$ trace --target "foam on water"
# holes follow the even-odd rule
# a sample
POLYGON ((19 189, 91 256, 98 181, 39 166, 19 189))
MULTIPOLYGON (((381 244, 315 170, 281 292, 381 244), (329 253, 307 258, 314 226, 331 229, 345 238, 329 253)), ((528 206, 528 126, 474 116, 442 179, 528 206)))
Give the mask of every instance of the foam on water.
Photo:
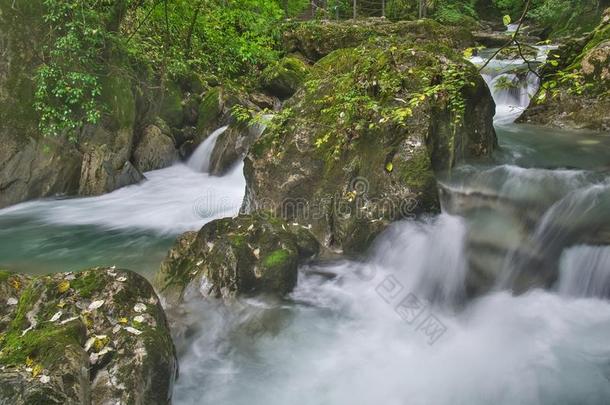
POLYGON ((536 290, 517 298, 506 293, 495 293, 473 302, 457 314, 449 303, 461 289, 463 281, 463 220, 444 215, 436 220, 419 223, 401 223, 385 234, 366 263, 344 262, 303 272, 291 303, 280 305, 240 301, 240 310, 223 312, 212 302, 204 303, 194 311, 205 317, 205 324, 195 338, 182 347, 181 376, 174 391, 176 404, 220 403, 236 405, 323 404, 334 405, 407 404, 602 404, 610 397, 610 346, 606 343, 610 332, 610 303, 592 298, 576 299, 536 290), (441 335, 431 333, 424 322, 432 317, 446 329, 441 335), (413 296, 423 304, 423 311, 412 305, 410 310, 397 310, 413 296), (330 281, 312 270, 337 273, 330 281))
POLYGON ((239 211, 245 190, 245 180, 243 176, 243 163, 237 164, 230 173, 222 177, 216 177, 192 168, 192 166, 203 167, 209 159, 216 139, 227 127, 223 127, 216 131, 199 147, 188 165, 178 164, 168 168, 145 173, 146 180, 139 184, 128 186, 98 197, 66 199, 51 199, 28 202, 0 210, 0 217, 16 217, 21 216, 51 224, 64 225, 94 225, 107 229, 146 229, 168 234, 176 234, 188 230, 196 230, 206 223, 214 219, 234 215, 239 211))

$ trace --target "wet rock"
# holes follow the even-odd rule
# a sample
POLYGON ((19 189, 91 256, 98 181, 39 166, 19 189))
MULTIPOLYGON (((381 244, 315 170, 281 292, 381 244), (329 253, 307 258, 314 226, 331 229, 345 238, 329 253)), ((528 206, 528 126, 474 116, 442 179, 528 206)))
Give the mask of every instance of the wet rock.
POLYGON ((599 131, 610 131, 610 99, 607 94, 610 88, 610 21, 608 8, 601 23, 594 31, 587 36, 569 41, 557 50, 552 52, 550 59, 552 63, 544 67, 541 72, 542 80, 541 88, 530 106, 518 121, 564 128, 587 129, 599 131))
POLYGON ((3 311, 2 316, 12 318, 9 323, 0 323, 0 403, 24 404, 41 403, 76 404, 135 403, 170 404, 173 384, 177 370, 175 352, 163 310, 153 289, 143 277, 129 271, 110 268, 97 268, 78 273, 63 273, 32 278, 0 272, 0 300, 14 299, 8 313, 3 311))
POLYGON ((26 200, 64 194, 73 194, 78 190, 81 167, 81 156, 75 146, 67 142, 32 138, 28 139, 18 139, 12 134, 0 132, 0 195, 0 208, 26 200))
POLYGON ((243 159, 251 146, 262 134, 265 129, 265 124, 261 123, 235 123, 230 125, 228 129, 219 136, 214 147, 210 160, 209 172, 214 175, 221 176, 228 172, 234 166, 243 159))
POLYGON ((137 183, 144 179, 142 173, 135 168, 130 161, 121 159, 105 145, 101 145, 85 153, 83 157, 79 190, 79 195, 90 196, 100 195, 117 189, 125 186, 137 183))
POLYGON ((221 297, 226 298, 242 295, 249 295, 265 293, 280 296, 290 292, 296 284, 298 264, 318 254, 319 247, 314 237, 304 228, 287 224, 279 219, 263 216, 241 215, 235 218, 227 218, 213 221, 205 225, 198 233, 188 232, 179 237, 174 246, 169 252, 155 279, 156 286, 168 303, 176 304, 182 301, 186 295, 221 297))
POLYGON ((243 210, 255 212, 262 207, 289 221, 312 227, 312 232, 323 245, 335 251, 355 255, 361 255, 377 234, 392 221, 440 210, 434 171, 449 169, 462 158, 489 155, 497 143, 492 123, 494 104, 488 89, 474 67, 449 50, 436 50, 414 42, 383 38, 354 49, 337 50, 314 65, 309 81, 286 105, 270 127, 251 148, 245 160, 247 187, 243 210))
POLYGON ((144 172, 164 168, 170 166, 179 158, 173 140, 167 135, 162 133, 161 129, 153 124, 144 129, 143 133, 139 142, 135 149, 133 156, 133 161, 135 166, 140 172, 144 172))

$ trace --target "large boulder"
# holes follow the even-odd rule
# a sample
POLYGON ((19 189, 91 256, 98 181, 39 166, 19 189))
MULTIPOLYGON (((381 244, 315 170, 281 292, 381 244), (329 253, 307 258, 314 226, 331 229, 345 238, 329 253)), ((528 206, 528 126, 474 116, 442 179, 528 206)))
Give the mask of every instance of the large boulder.
POLYGON ((140 172, 144 172, 164 168, 173 164, 178 158, 178 154, 173 140, 169 135, 162 132, 162 129, 155 125, 150 125, 145 128, 133 154, 133 161, 135 166, 140 172))
POLYGON ((78 273, 63 273, 32 278, 0 271, 0 403, 23 404, 108 404, 112 403, 155 404, 171 404, 172 388, 177 372, 177 360, 164 312, 154 291, 146 280, 133 272, 111 268, 97 268, 78 273))
POLYGON ((81 170, 81 156, 75 146, 65 141, 60 140, 28 138, 20 139, 12 134, 0 132, 0 195, 0 208, 26 200, 60 194, 72 194, 77 192, 81 170))
POLYGON ((308 226, 321 243, 333 250, 352 255, 362 254, 373 239, 389 222, 421 213, 432 213, 440 210, 434 171, 450 169, 461 158, 490 155, 497 142, 492 122, 495 108, 489 90, 475 68, 458 54, 446 49, 392 39, 378 39, 353 49, 338 50, 318 62, 303 89, 292 98, 270 127, 252 147, 245 160, 247 187, 243 210, 251 212, 269 209, 286 220, 308 226))
POLYGON ((285 57, 279 61, 268 66, 262 73, 262 85, 269 93, 281 99, 286 99, 290 97, 297 91, 304 81, 310 68, 300 59, 296 57, 285 57))
POLYGON ((565 128, 583 128, 601 131, 610 131, 610 99, 608 95, 610 88, 610 8, 604 14, 601 24, 591 33, 582 39, 570 41, 556 51, 552 52, 549 63, 541 72, 542 80, 540 89, 532 103, 518 121, 565 128))
POLYGON ((279 219, 264 215, 241 215, 235 218, 226 218, 209 222, 198 232, 188 232, 180 236, 173 247, 169 252, 156 277, 155 282, 157 288, 170 305, 180 303, 184 298, 192 295, 228 298, 242 295, 265 294, 283 295, 290 292, 297 283, 297 268, 300 263, 316 255, 319 247, 314 237, 303 227, 288 224, 279 219))
POLYGON ((316 61, 338 49, 355 47, 375 37, 396 37, 416 42, 427 42, 432 41, 437 44, 453 48, 465 48, 474 44, 470 30, 466 27, 459 27, 443 25, 433 20, 404 21, 394 22, 384 18, 369 18, 360 20, 338 21, 332 21, 328 20, 293 23, 286 26, 283 35, 283 46, 286 53, 300 53, 311 61, 316 61))

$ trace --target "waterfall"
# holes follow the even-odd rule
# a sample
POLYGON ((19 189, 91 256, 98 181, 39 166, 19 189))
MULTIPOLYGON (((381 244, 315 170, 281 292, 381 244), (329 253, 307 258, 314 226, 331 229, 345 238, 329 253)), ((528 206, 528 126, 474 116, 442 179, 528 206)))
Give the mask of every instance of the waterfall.
MULTIPOLYGON (((546 61, 548 51, 555 48, 555 46, 537 46, 538 53, 532 62, 536 63, 529 66, 521 59, 504 60, 494 59, 488 63, 481 73, 489 88, 496 105, 496 115, 494 120, 496 124, 509 124, 515 121, 529 105, 532 97, 538 90, 540 83, 539 77, 530 69, 536 69, 537 65, 546 61)), ((478 56, 471 58, 471 62, 480 67, 493 54, 494 50, 490 49, 483 52, 478 56)))
POLYGON ((210 134, 197 148, 186 164, 192 169, 204 173, 208 172, 211 158, 218 137, 227 130, 228 126, 224 126, 219 128, 210 134))
POLYGON ((610 297, 610 247, 592 246, 577 246, 567 250, 562 256, 560 266, 561 275, 558 289, 560 294, 578 297, 593 297, 606 298, 610 297))

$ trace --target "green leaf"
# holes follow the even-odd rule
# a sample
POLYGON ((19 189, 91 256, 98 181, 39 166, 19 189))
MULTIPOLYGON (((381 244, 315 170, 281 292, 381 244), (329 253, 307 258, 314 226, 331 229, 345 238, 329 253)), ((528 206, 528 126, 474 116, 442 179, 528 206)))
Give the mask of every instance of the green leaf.
POLYGON ((503 24, 506 26, 508 26, 511 22, 512 21, 510 15, 504 15, 503 18, 503 24))
POLYGON ((386 171, 389 173, 391 173, 393 170, 393 164, 392 162, 388 162, 385 166, 386 171))

